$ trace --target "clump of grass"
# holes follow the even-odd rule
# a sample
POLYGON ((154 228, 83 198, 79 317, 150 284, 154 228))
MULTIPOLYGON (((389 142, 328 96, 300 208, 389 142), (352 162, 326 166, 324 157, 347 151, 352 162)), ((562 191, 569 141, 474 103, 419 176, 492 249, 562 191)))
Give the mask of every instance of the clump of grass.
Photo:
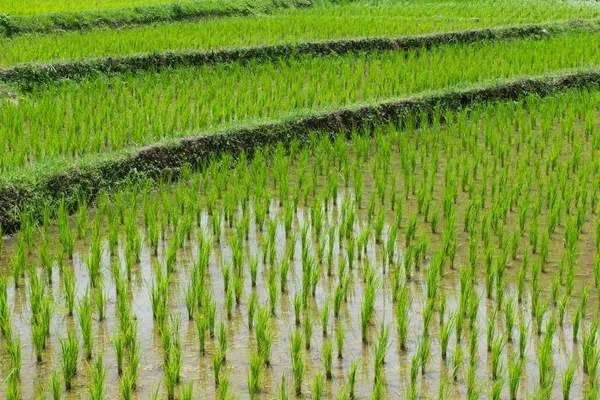
POLYGON ((67 337, 59 338, 59 342, 61 350, 61 366, 66 390, 71 390, 71 385, 72 379, 77 375, 77 361, 79 353, 79 342, 74 331, 68 328, 67 337))

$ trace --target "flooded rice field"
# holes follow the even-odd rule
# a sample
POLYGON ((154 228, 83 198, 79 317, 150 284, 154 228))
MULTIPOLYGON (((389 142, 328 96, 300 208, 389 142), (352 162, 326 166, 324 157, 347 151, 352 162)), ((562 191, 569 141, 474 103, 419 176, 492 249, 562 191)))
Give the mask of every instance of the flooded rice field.
POLYGON ((94 210, 81 205, 72 217, 62 204, 53 223, 48 212, 39 227, 25 211, 22 230, 14 237, 4 237, 1 256, 0 311, 2 398, 191 398, 448 398, 596 398, 600 357, 597 331, 600 272, 598 202, 600 128, 596 123, 598 93, 569 93, 553 98, 506 104, 490 104, 461 114, 438 114, 431 123, 414 117, 401 127, 392 125, 352 133, 350 140, 315 134, 310 143, 261 150, 251 160, 220 156, 198 171, 185 171, 175 183, 166 178, 158 188, 136 183, 100 198, 94 210))

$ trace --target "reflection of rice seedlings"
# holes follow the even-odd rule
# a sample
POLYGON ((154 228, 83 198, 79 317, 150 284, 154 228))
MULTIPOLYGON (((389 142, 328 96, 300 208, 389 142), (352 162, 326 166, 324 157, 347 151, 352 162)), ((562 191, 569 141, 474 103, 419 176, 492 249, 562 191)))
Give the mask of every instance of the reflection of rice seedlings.
POLYGON ((297 396, 300 396, 302 392, 302 384, 304 376, 304 362, 302 352, 302 336, 299 330, 300 329, 296 329, 294 335, 293 333, 290 339, 290 346, 292 363, 292 367, 294 386, 295 392, 297 396))
POLYGON ((87 359, 91 359, 92 355, 93 341, 92 312, 90 299, 89 294, 89 290, 86 290, 85 294, 78 304, 78 311, 79 321, 87 359))
POLYGON ((91 400, 102 400, 104 395, 104 387, 107 369, 103 362, 103 358, 102 353, 97 355, 95 362, 92 365, 91 371, 92 379, 90 384, 89 382, 87 388, 88 390, 88 394, 91 400))
POLYGON ((260 375, 262 363, 262 358, 258 352, 251 352, 249 363, 248 382, 249 391, 251 398, 258 392, 260 384, 260 375))
POLYGON ((323 378, 322 374, 320 370, 318 370, 315 375, 313 379, 312 390, 312 399, 319 400, 323 398, 325 390, 324 385, 323 378))
POLYGON ((510 362, 509 361, 508 368, 509 386, 509 390, 510 400, 516 400, 525 364, 525 360, 514 356, 510 362))
POLYGON ((563 400, 570 400, 570 393, 577 371, 578 365, 578 361, 577 357, 572 357, 567 367, 564 372, 562 382, 562 386, 563 400))
POLYGON ((79 351, 79 342, 74 331, 68 328, 67 337, 65 338, 59 338, 59 341, 61 349, 61 364, 65 386, 67 390, 71 390, 71 382, 77 373, 77 362, 79 351))

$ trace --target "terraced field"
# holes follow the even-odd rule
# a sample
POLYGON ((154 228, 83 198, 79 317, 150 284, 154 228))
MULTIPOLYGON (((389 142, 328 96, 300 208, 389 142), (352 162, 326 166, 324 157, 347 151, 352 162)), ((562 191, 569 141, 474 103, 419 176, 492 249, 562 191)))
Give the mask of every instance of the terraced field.
POLYGON ((197 2, 181 4, 145 1, 134 4, 116 1, 80 2, 3 2, 0 26, 0 251, 0 396, 7 399, 218 398, 459 399, 598 398, 600 352, 598 327, 600 300, 600 59, 599 5, 594 2, 517 1, 343 2, 197 2))

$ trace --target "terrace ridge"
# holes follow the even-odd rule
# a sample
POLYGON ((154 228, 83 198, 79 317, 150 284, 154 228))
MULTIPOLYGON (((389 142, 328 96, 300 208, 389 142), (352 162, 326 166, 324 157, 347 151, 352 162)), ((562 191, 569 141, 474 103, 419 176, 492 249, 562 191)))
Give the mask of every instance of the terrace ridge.
POLYGON ((221 8, 209 7, 189 1, 150 5, 142 5, 129 8, 97 9, 78 11, 67 11, 36 15, 20 15, 0 14, 0 36, 12 37, 20 35, 37 33, 45 34, 69 31, 79 31, 100 28, 118 28, 145 25, 163 22, 189 21, 214 18, 241 16, 271 12, 273 8, 292 7, 307 7, 311 4, 302 0, 285 1, 251 5, 247 3, 241 4, 228 4, 221 8))

